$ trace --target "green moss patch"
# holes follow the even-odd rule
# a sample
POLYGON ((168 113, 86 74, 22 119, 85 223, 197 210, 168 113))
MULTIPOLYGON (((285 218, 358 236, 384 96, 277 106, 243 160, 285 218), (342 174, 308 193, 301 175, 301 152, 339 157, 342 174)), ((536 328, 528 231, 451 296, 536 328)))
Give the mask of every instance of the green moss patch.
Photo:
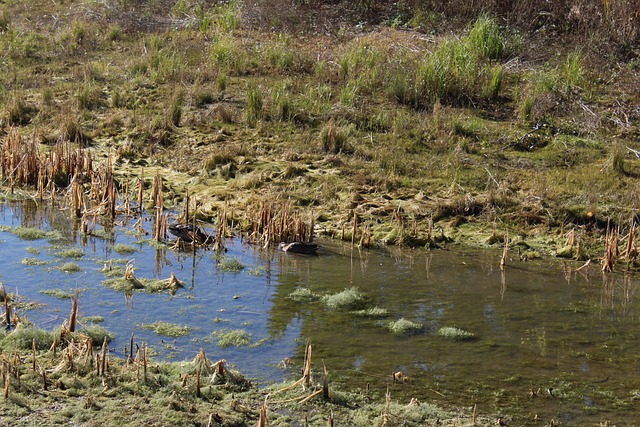
POLYGON ((354 287, 352 287, 338 293, 322 297, 322 302, 330 309, 334 310, 347 311, 360 310, 365 308, 368 303, 368 299, 366 295, 354 287))
POLYGON ((180 325, 162 321, 157 321, 150 324, 143 324, 139 325, 141 328, 151 330, 160 335, 172 337, 179 337, 188 335, 194 329, 188 326, 180 325))
POLYGON ((408 319, 401 318, 401 319, 394 321, 389 322, 387 326, 390 331, 394 334, 400 336, 407 336, 416 334, 422 332, 424 329, 424 324, 420 323, 407 320, 408 319))
POLYGON ((475 339, 476 335, 470 332, 461 329, 456 327, 443 327, 438 330, 438 336, 457 341, 468 340, 475 339))

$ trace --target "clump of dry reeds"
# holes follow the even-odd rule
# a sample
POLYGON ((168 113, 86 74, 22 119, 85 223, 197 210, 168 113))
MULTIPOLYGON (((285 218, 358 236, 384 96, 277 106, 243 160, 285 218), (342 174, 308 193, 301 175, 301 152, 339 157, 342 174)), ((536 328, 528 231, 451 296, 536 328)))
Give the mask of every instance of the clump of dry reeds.
POLYGON ((604 255, 602 259, 602 272, 611 272, 619 256, 619 251, 618 246, 620 239, 620 231, 619 226, 610 227, 608 223, 605 239, 605 251, 604 255))
POLYGON ((309 242, 313 241, 314 235, 314 222, 313 218, 306 221, 302 213, 293 210, 291 201, 275 198, 265 197, 259 203, 257 208, 251 208, 247 209, 246 219, 250 231, 247 240, 251 243, 260 244, 266 247, 281 242, 305 241, 309 242))
POLYGON ((74 176, 89 176, 93 166, 90 153, 85 150, 72 148, 69 144, 58 143, 46 154, 40 154, 38 141, 34 138, 26 142, 16 129, 10 129, 7 135, 2 141, 0 148, 0 172, 4 183, 8 182, 12 191, 15 186, 28 186, 37 187, 42 195, 47 187, 53 194, 56 187, 66 187, 74 176))

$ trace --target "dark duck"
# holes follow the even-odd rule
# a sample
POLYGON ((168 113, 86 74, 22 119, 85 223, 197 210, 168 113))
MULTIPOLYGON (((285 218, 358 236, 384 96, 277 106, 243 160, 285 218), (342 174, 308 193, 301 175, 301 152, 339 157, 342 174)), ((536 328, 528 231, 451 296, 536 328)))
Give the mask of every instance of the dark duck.
POLYGON ((296 241, 298 242, 287 243, 283 243, 285 242, 280 243, 280 249, 285 252, 313 255, 317 254, 317 252, 319 245, 315 243, 308 242, 304 242, 296 241))
POLYGON ((173 224, 169 225, 168 230, 174 236, 186 243, 209 244, 214 243, 214 237, 208 234, 201 228, 188 223, 182 223, 178 224, 173 224))

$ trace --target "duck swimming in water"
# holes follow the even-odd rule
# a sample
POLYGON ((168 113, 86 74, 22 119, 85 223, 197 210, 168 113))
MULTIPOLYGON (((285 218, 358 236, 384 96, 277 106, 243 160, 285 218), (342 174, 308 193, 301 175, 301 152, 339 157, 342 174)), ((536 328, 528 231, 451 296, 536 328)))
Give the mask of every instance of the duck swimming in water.
POLYGON ((209 244, 213 243, 215 239, 213 236, 209 235, 201 228, 188 223, 182 223, 178 224, 170 224, 167 230, 176 237, 186 243, 209 244))
POLYGON ((298 242, 286 243, 282 242, 279 246, 282 251, 287 252, 303 254, 316 255, 319 245, 315 243, 296 241, 298 242))

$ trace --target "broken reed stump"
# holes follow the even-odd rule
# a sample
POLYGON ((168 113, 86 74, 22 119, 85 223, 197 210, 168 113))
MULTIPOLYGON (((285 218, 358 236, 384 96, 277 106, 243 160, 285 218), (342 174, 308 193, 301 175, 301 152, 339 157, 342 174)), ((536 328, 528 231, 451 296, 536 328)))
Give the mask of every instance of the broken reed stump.
POLYGON ((4 304, 5 306, 5 318, 6 328, 10 330, 11 324, 11 307, 9 303, 9 299, 6 290, 3 285, 4 304))
POLYGON ((506 263, 508 254, 508 244, 509 242, 508 233, 506 233, 504 239, 504 243, 503 252, 500 264, 500 268, 502 271, 506 267, 506 263))
POLYGON ((620 238, 620 234, 619 226, 615 227, 610 227, 608 222, 607 229, 605 240, 605 252, 602 259, 602 272, 612 272, 619 255, 618 249, 618 245, 620 238))
POLYGON ((78 308, 78 300, 79 292, 80 291, 76 290, 72 303, 72 308, 69 321, 69 331, 71 332, 75 332, 76 323, 78 308))
POLYGON ((258 426, 261 427, 265 427, 268 425, 267 410, 266 400, 265 398, 265 402, 263 402, 260 409, 259 422, 258 426))

